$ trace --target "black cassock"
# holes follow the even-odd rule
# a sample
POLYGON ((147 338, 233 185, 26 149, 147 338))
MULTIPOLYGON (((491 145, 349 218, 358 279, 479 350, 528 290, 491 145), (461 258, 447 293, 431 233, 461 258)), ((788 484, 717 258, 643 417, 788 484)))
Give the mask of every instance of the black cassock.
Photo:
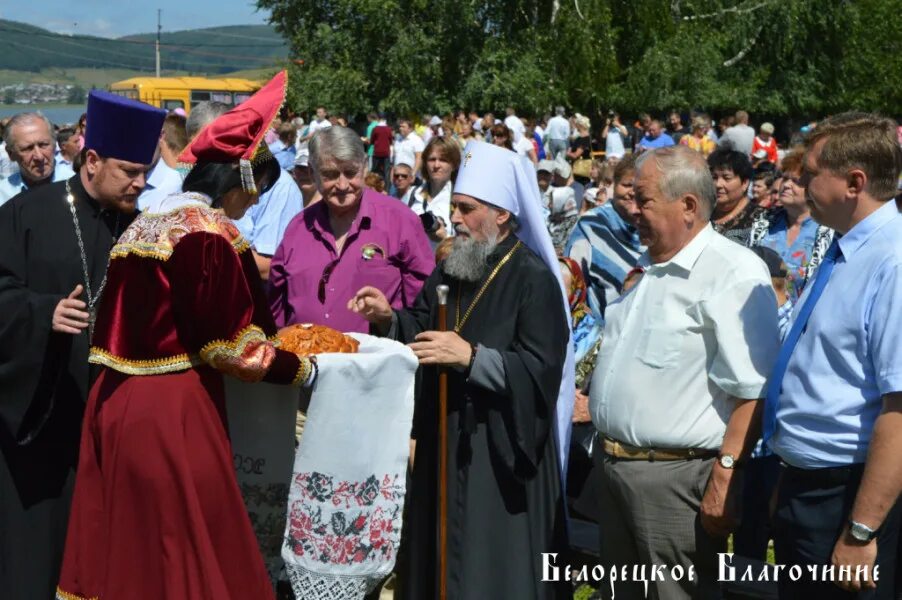
MULTIPOLYGON (((0 208, 0 450, 0 596, 5 600, 42 600, 53 597, 61 563, 76 465, 82 416, 92 376, 88 361, 89 344, 87 332, 75 335, 52 332, 52 315, 57 304, 84 280, 82 261, 71 214, 66 198, 65 181, 41 186, 14 197, 0 208)), ((94 294, 98 290, 105 273, 117 223, 117 212, 103 210, 85 191, 77 175, 69 180, 83 237, 94 294)), ((134 216, 118 216, 118 232, 124 230, 134 216)))
MULTIPOLYGON (((459 333, 466 341, 499 351, 503 369, 494 369, 486 385, 477 385, 463 373, 450 369, 448 393, 448 600, 546 599, 571 597, 569 584, 541 583, 541 552, 565 552, 567 539, 555 435, 555 411, 568 339, 567 323, 559 284, 543 261, 522 243, 484 293, 459 333)), ((438 428, 438 380, 436 367, 423 367, 422 386, 415 409, 416 458, 408 496, 405 544, 400 560, 401 586, 404 600, 426 600, 437 596, 438 428)), ((444 273, 441 265, 431 274, 412 308, 398 313, 396 339, 408 343, 421 331, 438 329, 436 286, 443 283, 450 287, 447 329, 454 330, 459 290, 461 319, 484 282, 462 284, 444 273)), ((509 235, 490 257, 490 270, 512 249, 517 239, 509 235)))

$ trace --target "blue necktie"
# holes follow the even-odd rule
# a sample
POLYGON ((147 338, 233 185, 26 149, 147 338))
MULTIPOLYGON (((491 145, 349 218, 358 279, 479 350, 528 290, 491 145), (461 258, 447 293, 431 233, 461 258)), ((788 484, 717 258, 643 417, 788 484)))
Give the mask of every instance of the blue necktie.
POLYGON ((763 416, 763 432, 762 437, 765 443, 772 437, 776 429, 777 411, 783 380, 794 349, 806 327, 808 321, 818 300, 822 293, 838 258, 841 254, 837 239, 834 239, 817 271, 809 296, 799 311, 798 315, 784 341, 768 383, 763 416))

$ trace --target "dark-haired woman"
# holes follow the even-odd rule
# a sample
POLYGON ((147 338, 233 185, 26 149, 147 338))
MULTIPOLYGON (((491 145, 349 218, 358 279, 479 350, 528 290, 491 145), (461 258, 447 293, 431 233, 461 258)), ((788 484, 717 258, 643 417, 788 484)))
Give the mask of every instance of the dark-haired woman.
POLYGON ((223 374, 254 382, 301 385, 311 381, 316 363, 278 349, 270 339, 277 333, 249 246, 230 220, 241 216, 278 174, 278 166, 260 141, 284 95, 284 73, 246 102, 210 124, 179 159, 196 165, 185 180, 179 208, 166 213, 139 216, 114 246, 92 342, 90 362, 103 367, 89 397, 83 429, 77 479, 57 599, 162 597, 171 600, 273 598, 272 588, 236 481, 225 415, 223 374))
POLYGON ((716 150, 708 156, 707 160, 715 186, 716 202, 712 216, 712 222, 715 230, 726 237, 746 247, 751 246, 751 232, 753 224, 763 210, 754 204, 748 196, 748 187, 754 171, 747 155, 730 149, 721 148, 716 150))

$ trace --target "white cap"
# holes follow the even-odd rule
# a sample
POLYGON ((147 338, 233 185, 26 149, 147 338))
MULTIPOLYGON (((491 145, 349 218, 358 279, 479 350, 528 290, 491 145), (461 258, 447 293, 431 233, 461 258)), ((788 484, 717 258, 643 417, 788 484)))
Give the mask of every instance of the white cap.
POLYGON ((555 161, 544 159, 539 161, 535 171, 539 172, 544 171, 549 173, 553 173, 555 166, 555 161))
POLYGON ((553 173, 565 179, 569 179, 572 172, 572 168, 570 164, 564 160, 559 158, 553 162, 553 173))
POLYGON ((434 116, 430 119, 429 124, 431 126, 438 126, 442 124, 442 121, 438 116, 434 116))

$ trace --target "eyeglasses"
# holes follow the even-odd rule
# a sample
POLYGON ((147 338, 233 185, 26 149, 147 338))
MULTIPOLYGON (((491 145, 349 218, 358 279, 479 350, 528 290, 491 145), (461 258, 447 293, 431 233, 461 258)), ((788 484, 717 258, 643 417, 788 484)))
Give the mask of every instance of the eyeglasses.
POLYGON ((338 259, 335 259, 326 266, 319 282, 318 293, 318 298, 321 303, 325 302, 326 285, 327 285, 334 270, 338 263, 338 259))
POLYGON ((395 179, 409 179, 410 175, 398 173, 397 173, 393 175, 394 180, 395 179))

